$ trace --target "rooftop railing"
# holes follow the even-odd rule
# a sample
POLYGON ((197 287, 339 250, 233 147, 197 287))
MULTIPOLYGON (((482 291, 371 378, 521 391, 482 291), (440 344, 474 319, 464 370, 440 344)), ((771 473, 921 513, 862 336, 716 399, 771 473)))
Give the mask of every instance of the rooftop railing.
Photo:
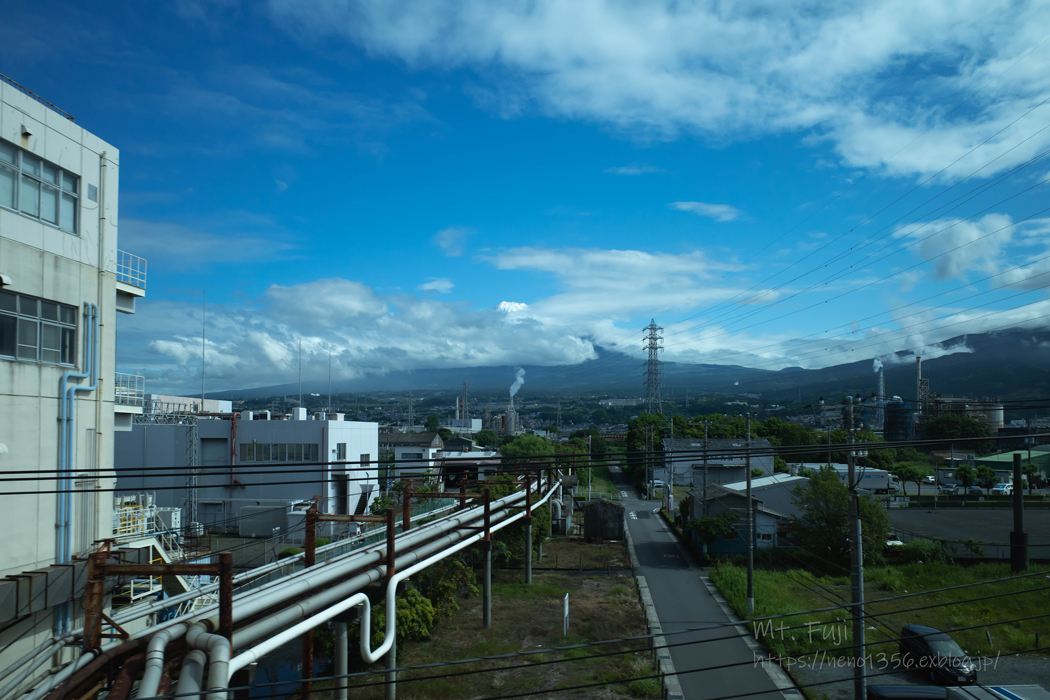
POLYGON ((147 261, 143 258, 118 249, 117 268, 117 280, 144 290, 146 287, 146 281, 147 261))
POLYGON ((71 121, 75 121, 73 116, 49 102, 27 88, 21 85, 5 75, 0 74, 0 80, 12 86, 24 94, 28 96, 53 110, 65 118, 71 121))
POLYGON ((136 406, 144 406, 144 377, 139 375, 134 375, 119 373, 115 373, 114 378, 114 402, 121 405, 136 406))

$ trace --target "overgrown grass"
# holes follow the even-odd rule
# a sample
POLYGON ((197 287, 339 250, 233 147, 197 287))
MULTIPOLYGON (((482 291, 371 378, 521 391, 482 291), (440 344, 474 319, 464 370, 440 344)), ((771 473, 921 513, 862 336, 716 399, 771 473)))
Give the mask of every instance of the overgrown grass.
MULTIPOLYGON (((987 563, 968 568, 948 563, 913 564, 865 569, 866 612, 871 616, 867 623, 867 642, 887 641, 868 648, 872 654, 897 652, 896 638, 904 624, 921 624, 947 631, 960 628, 1045 614, 1047 595, 1045 588, 1049 583, 1043 576, 990 583, 985 582, 1012 576, 1007 565, 987 563), (885 601, 879 599, 977 583, 974 587, 885 601), (1008 594, 996 599, 972 600, 995 594, 1008 594)), ((849 577, 818 576, 802 570, 771 571, 755 570, 755 617, 799 613, 841 604, 850 600, 849 577)), ((766 622, 755 636, 775 654, 803 654, 819 649, 850 645, 852 638, 848 614, 841 610, 794 616, 774 621, 772 631, 766 622), (803 628, 779 631, 780 626, 803 628)), ((950 632, 958 643, 973 655, 991 656, 1035 647, 1037 632, 1043 641, 1050 636, 1050 617, 950 632)), ((723 563, 711 570, 710 577, 739 616, 746 617, 746 570, 739 565, 723 563)))

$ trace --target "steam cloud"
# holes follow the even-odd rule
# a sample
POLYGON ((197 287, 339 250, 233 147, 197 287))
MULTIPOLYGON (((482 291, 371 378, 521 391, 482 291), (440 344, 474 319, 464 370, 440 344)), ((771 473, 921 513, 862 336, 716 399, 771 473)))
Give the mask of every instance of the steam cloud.
POLYGON ((519 367, 516 371, 516 377, 514 382, 509 389, 510 397, 514 397, 523 384, 524 380, 525 370, 519 367))
POLYGON ((878 372, 883 369, 883 365, 882 361, 877 358, 873 359, 873 372, 878 372))

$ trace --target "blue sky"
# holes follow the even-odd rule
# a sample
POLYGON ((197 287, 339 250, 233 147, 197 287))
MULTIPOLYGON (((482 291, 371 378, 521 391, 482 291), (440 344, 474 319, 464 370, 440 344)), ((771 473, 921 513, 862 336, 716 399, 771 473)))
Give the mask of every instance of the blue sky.
POLYGON ((200 385, 200 290, 208 291, 208 389, 239 388, 295 381, 301 338, 307 375, 327 372, 329 349, 339 377, 413 368, 586 362, 601 346, 642 356, 641 329, 653 317, 665 329, 668 360, 813 367, 913 350, 932 357, 947 337, 1008 326, 1045 327, 1050 264, 1047 184, 1050 140, 1050 8, 1042 3, 949 2, 757 3, 744 10, 719 3, 546 2, 513 3, 185 0, 166 4, 111 2, 102 11, 74 3, 43 2, 6 10, 0 36, 0 71, 60 106, 121 151, 120 247, 149 259, 149 291, 135 316, 119 318, 119 368, 146 375, 150 390, 191 392, 200 385))

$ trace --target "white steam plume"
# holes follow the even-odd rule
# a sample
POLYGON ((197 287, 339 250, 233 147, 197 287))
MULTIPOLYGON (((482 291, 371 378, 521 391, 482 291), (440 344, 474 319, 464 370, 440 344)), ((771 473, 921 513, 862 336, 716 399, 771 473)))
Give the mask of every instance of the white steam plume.
POLYGON ((877 358, 873 359, 873 372, 877 373, 878 372, 883 369, 883 365, 882 361, 877 358))
POLYGON ((525 370, 519 367, 516 371, 516 377, 514 382, 509 389, 510 397, 514 397, 523 384, 524 380, 525 370))

